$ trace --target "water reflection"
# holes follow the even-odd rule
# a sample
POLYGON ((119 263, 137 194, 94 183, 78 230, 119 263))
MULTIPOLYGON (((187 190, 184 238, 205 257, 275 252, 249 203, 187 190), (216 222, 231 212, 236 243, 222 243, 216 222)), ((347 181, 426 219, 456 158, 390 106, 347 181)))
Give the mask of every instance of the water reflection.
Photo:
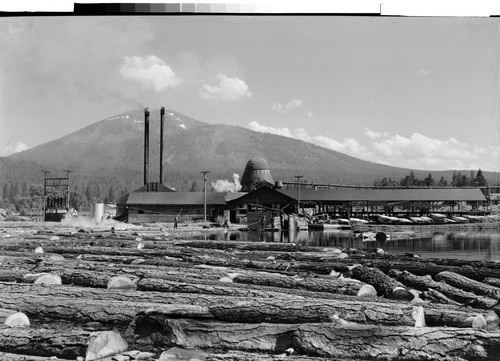
POLYGON ((302 231, 289 233, 287 232, 262 232, 216 231, 204 233, 195 237, 208 240, 222 240, 260 242, 278 242, 293 243, 310 246, 366 249, 379 247, 392 254, 416 253, 427 258, 452 258, 468 260, 482 260, 500 262, 500 230, 491 229, 480 232, 442 232, 431 235, 421 236, 415 234, 404 237, 391 237, 392 239, 385 242, 366 241, 358 234, 354 234, 350 231, 302 231))

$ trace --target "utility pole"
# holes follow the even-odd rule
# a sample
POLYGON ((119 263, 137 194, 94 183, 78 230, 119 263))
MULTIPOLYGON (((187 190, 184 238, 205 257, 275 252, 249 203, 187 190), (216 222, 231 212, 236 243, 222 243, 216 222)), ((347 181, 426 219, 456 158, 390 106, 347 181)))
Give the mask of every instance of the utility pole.
POLYGON ((208 171, 202 171, 201 173, 203 174, 204 178, 204 189, 203 187, 204 193, 204 221, 205 223, 207 219, 206 214, 207 216, 206 198, 206 186, 207 174, 210 172, 208 171))
POLYGON ((44 173, 44 187, 43 196, 42 215, 42 222, 45 221, 46 206, 47 198, 47 174, 49 174, 51 172, 44 170, 41 171, 44 173))
POLYGON ((294 177, 297 179, 297 212, 300 216, 299 212, 300 214, 300 179, 304 177, 302 175, 298 175, 294 177))
POLYGON ((65 170, 66 174, 67 181, 66 186, 66 208, 68 212, 70 208, 70 190, 69 179, 70 173, 72 173, 73 172, 69 170, 65 170))

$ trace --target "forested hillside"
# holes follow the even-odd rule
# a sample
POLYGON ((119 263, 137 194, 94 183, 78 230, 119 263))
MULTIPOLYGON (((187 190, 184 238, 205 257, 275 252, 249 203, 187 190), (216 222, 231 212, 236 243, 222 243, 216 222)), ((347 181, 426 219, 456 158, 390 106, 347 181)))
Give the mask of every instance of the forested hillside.
MULTIPOLYGON (((219 179, 232 180, 235 173, 241 176, 248 160, 253 157, 261 157, 267 160, 275 181, 293 182, 295 175, 302 175, 305 182, 353 185, 381 185, 389 180, 398 182, 410 174, 411 170, 368 162, 347 155, 298 140, 270 134, 259 133, 239 127, 220 124, 210 125, 193 119, 168 109, 165 116, 164 161, 164 184, 179 191, 198 191, 203 189, 203 177, 200 172, 208 169, 208 190, 211 191, 211 183, 219 179)), ((0 157, 0 207, 20 210, 36 206, 43 182, 43 169, 55 173, 69 169, 73 206, 84 206, 96 200, 114 202, 123 195, 141 186, 143 182, 143 160, 144 112, 136 110, 119 114, 92 124, 64 137, 8 157, 0 157)), ((150 129, 150 181, 157 181, 159 172, 159 110, 152 110, 150 129)), ((451 186, 455 171, 420 171, 414 170, 412 174, 418 179, 424 179, 431 173, 437 184, 442 178, 451 186)), ((499 175, 483 172, 484 177, 489 184, 494 184, 499 175)), ((477 170, 461 170, 460 174, 475 177, 477 170)))

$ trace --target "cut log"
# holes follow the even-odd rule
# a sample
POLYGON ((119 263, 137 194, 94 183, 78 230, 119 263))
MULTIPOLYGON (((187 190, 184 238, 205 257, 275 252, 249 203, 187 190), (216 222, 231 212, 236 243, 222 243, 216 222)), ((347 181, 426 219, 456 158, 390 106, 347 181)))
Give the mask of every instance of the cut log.
POLYGON ((172 317, 184 316, 189 317, 212 317, 212 315, 206 307, 194 305, 170 304, 165 305, 159 304, 127 302, 125 301, 109 301, 103 302, 99 300, 80 299, 56 297, 46 297, 33 294, 4 294, 0 300, 0 307, 14 309, 21 311, 31 318, 43 319, 66 320, 85 323, 92 322, 98 322, 103 324, 118 325, 127 325, 139 311, 145 310, 154 307, 161 310, 172 317))
MULTIPOLYGON (((404 289, 404 285, 398 281, 388 276, 379 270, 375 268, 369 268, 361 266, 351 268, 352 277, 365 283, 371 285, 376 289, 379 296, 383 296, 387 298, 397 298, 396 290, 400 289, 404 289)), ((407 300, 411 300, 415 297, 412 294, 408 293, 406 298, 402 296, 402 298, 407 300)))
MULTIPOLYGON (((93 302, 105 303, 112 301, 123 301, 136 304, 176 304, 197 305, 207 307, 216 319, 229 321, 262 322, 280 322, 284 323, 297 322, 314 319, 321 321, 330 322, 332 316, 337 315, 349 321, 374 324, 412 325, 411 313, 417 305, 392 301, 388 302, 361 300, 351 296, 343 296, 339 295, 337 299, 318 299, 297 297, 286 299, 276 297, 256 298, 220 296, 204 294, 147 292, 133 291, 122 292, 109 290, 70 286, 62 286, 52 287, 27 284, 0 284, 0 300, 4 293, 13 297, 18 294, 21 300, 31 294, 40 297, 63 299, 69 304, 74 298, 82 302, 89 298, 93 302)), ((471 327, 472 322, 470 318, 478 315, 482 311, 473 309, 462 309, 429 304, 425 306, 425 316, 427 324, 433 326, 471 327)))
POLYGON ((498 301, 494 299, 476 295, 470 292, 467 292, 442 282, 435 281, 429 276, 416 276, 407 271, 390 270, 389 274, 390 276, 409 286, 425 292, 430 289, 433 289, 458 302, 472 307, 484 309, 489 309, 497 305, 498 301))
POLYGON ((326 279, 305 277, 295 276, 297 277, 292 277, 261 272, 255 272, 251 274, 247 272, 246 274, 236 274, 232 279, 233 282, 240 283, 269 286, 294 289, 302 289, 319 292, 325 292, 341 294, 356 295, 364 284, 363 283, 353 279, 341 278, 334 278, 326 279))
POLYGON ((54 356, 66 359, 74 359, 79 356, 85 356, 88 343, 92 333, 90 331, 72 327, 65 327, 60 326, 57 330, 45 328, 40 329, 36 328, 12 328, 5 326, 0 326, 0 352, 17 353, 38 356, 54 356))
POLYGON ((463 290, 472 292, 477 295, 482 295, 496 299, 500 299, 500 288, 488 285, 468 278, 460 275, 456 273, 446 271, 438 274, 435 278, 436 281, 446 282, 446 283, 463 290))
MULTIPOLYGON (((0 352, 0 360, 17 361, 68 361, 68 359, 62 359, 55 356, 37 356, 22 354, 16 354, 12 353, 0 352)), ((74 361, 74 359, 71 359, 71 361, 74 361)))
POLYGON ((177 241, 173 244, 178 247, 188 247, 206 249, 232 250, 265 251, 297 252, 328 252, 328 249, 319 247, 298 245, 294 243, 259 242, 222 241, 202 241, 191 240, 187 241, 177 241))
POLYGON ((222 349, 252 352, 266 352, 281 353, 290 348, 296 349, 299 354, 345 359, 354 358, 377 360, 385 360, 389 359, 406 360, 424 359, 429 360, 441 360, 445 357, 480 360, 487 360, 499 351, 500 333, 486 333, 469 329, 449 328, 360 326, 342 322, 332 323, 290 325, 276 324, 245 324, 210 322, 196 320, 174 319, 166 318, 156 315, 139 314, 131 324, 127 333, 134 341, 136 345, 153 344, 157 347, 174 347, 209 349, 222 349))

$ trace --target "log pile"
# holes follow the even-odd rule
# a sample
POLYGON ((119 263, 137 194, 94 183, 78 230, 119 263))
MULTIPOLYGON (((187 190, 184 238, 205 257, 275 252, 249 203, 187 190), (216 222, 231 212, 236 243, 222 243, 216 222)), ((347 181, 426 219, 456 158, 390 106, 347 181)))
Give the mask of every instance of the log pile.
POLYGON ((161 360, 186 359, 215 360, 407 360, 500 360, 500 267, 496 263, 425 259, 411 255, 396 256, 368 251, 304 246, 288 243, 243 242, 182 239, 182 232, 173 236, 158 228, 143 232, 135 230, 120 232, 58 229, 20 233, 5 226, 1 232, 14 234, 0 239, 0 359, 25 360, 74 360, 79 358, 110 360, 161 360), (3 323, 18 312, 29 318, 29 327, 12 327, 3 323), (121 284, 108 282, 116 277, 126 280, 121 284))

